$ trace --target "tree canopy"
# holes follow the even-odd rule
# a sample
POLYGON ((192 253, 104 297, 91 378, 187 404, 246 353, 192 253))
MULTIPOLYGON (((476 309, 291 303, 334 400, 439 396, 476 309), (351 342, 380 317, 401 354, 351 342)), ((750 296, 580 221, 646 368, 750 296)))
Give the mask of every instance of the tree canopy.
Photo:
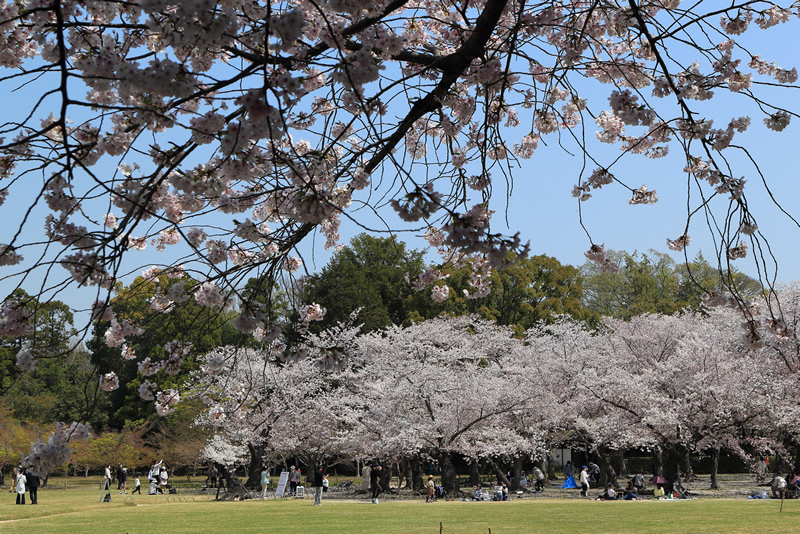
POLYGON ((740 294, 750 298, 758 296, 762 288, 757 281, 735 270, 723 272, 711 266, 700 252, 692 262, 679 265, 668 255, 652 250, 645 254, 609 251, 609 256, 621 266, 617 272, 604 272, 595 262, 587 262, 580 268, 583 279, 583 301, 588 308, 602 315, 626 319, 647 313, 672 314, 687 308, 698 310, 711 296, 711 291, 702 289, 711 287, 722 278, 740 294))
POLYGON ((406 249, 406 244, 394 237, 378 238, 362 233, 352 239, 349 245, 341 248, 319 274, 309 276, 304 279, 301 291, 302 301, 321 305, 326 311, 325 317, 317 323, 323 327, 346 321, 354 310, 360 309, 357 322, 363 325, 364 331, 371 331, 393 325, 401 325, 408 322, 410 311, 426 305, 408 283, 408 277, 415 277, 424 270, 423 254, 419 251, 406 249))

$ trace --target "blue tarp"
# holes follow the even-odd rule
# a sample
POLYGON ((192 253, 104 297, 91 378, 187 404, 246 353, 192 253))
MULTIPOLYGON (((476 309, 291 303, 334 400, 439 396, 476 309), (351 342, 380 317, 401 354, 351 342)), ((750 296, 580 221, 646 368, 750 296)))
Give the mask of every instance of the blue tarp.
POLYGON ((576 484, 575 480, 573 476, 569 476, 566 480, 563 486, 560 487, 563 489, 571 489, 580 488, 580 486, 576 484))

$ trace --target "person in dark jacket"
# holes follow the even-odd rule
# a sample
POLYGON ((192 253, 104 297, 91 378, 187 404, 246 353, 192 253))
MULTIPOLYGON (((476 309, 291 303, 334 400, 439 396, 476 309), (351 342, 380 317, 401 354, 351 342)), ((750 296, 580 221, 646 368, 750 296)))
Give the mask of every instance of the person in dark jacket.
POLYGON ((122 466, 122 464, 119 464, 116 475, 118 482, 118 486, 119 494, 123 493, 127 494, 127 469, 122 466))
POLYGON ((378 500, 377 498, 382 491, 382 487, 380 485, 380 476, 382 468, 379 464, 374 464, 370 472, 370 485, 372 492, 372 504, 378 504, 378 500))
POLYGON ((313 477, 313 486, 315 489, 315 506, 321 506, 321 501, 323 490, 323 484, 324 478, 323 473, 323 469, 320 465, 315 471, 313 477))
POLYGON ((26 479, 26 485, 29 492, 30 500, 30 504, 38 504, 38 488, 40 485, 40 480, 38 476, 34 474, 30 471, 26 471, 24 475, 26 479))

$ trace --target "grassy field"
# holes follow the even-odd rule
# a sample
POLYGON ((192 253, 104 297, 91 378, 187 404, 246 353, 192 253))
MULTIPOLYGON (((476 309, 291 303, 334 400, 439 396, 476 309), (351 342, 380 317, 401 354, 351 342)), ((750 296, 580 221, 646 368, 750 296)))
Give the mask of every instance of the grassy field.
POLYGON ((16 506, 13 493, 0 493, 0 532, 81 533, 191 533, 214 532, 241 533, 260 532, 323 533, 438 533, 442 523, 444 533, 519 533, 670 532, 739 532, 796 531, 800 520, 800 500, 786 501, 780 514, 780 501, 764 500, 702 498, 688 501, 601 502, 574 498, 523 498, 501 503, 491 502, 480 503, 451 501, 427 504, 422 500, 382 499, 380 505, 371 505, 368 499, 325 499, 322 507, 313 507, 313 498, 234 502, 215 502, 204 496, 120 496, 113 490, 111 503, 100 503, 99 487, 95 484, 70 485, 68 490, 42 490, 39 495, 39 505, 16 506))

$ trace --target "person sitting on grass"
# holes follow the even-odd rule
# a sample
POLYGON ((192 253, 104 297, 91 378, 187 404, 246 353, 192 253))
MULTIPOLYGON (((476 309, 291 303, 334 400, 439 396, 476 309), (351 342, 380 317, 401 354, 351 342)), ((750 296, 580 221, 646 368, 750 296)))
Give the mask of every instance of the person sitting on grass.
POLYGON ((604 493, 600 494, 595 500, 617 500, 617 495, 613 485, 613 483, 609 483, 604 493))
POLYGON ((637 500, 638 498, 637 490, 634 484, 634 480, 629 480, 626 487, 624 491, 623 500, 637 500))
POLYGON ((495 501, 502 501, 503 491, 502 485, 499 482, 498 484, 494 486, 494 488, 492 500, 495 501))
POLYGON ((473 488, 472 497, 474 501, 483 501, 483 494, 480 483, 473 488))
POLYGON ((658 500, 664 499, 666 498, 664 489, 662 484, 657 484, 657 486, 654 490, 654 498, 658 500))

